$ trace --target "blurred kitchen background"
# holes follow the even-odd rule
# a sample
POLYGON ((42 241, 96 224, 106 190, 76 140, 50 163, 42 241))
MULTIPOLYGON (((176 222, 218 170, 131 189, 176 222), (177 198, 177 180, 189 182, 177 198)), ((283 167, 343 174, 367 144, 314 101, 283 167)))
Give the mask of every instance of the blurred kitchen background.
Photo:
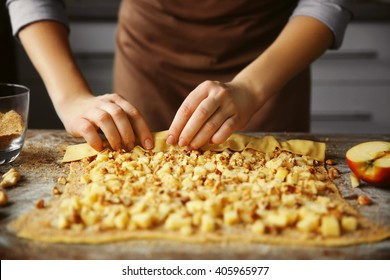
MULTIPOLYGON (((329 51, 313 64, 312 69, 313 82, 312 86, 311 133, 383 133, 390 134, 390 1, 359 1, 354 19, 348 27, 342 47, 336 51, 329 51)), ((71 23, 71 31, 70 36, 71 44, 80 67, 95 93, 101 94, 111 92, 112 72, 115 44, 114 38, 116 26, 117 12, 121 0, 66 0, 68 13, 71 23)), ((20 46, 10 35, 10 28, 6 12, 3 4, 0 14, 0 82, 17 82, 30 87, 31 91, 30 119, 29 124, 30 128, 64 128, 57 117, 42 82, 20 46)))

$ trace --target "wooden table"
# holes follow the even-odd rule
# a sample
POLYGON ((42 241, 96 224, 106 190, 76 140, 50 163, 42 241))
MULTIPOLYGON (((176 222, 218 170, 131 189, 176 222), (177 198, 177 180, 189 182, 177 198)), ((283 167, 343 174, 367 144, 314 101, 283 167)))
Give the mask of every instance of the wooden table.
MULTIPOLYGON (((0 208, 0 259, 7 259, 390 259, 390 239, 377 243, 333 248, 319 247, 292 247, 258 244, 187 244, 165 241, 131 241, 97 245, 75 244, 59 244, 41 243, 18 238, 7 230, 7 223, 22 213, 34 207, 34 202, 41 198, 48 200, 52 197, 51 190, 61 175, 66 175, 69 167, 60 163, 66 146, 72 144, 83 142, 83 140, 70 137, 64 130, 30 130, 27 136, 26 142, 22 152, 18 159, 10 165, 0 166, 1 175, 13 166, 17 167, 22 174, 22 178, 16 187, 6 190, 10 201, 8 205, 0 208)), ((345 161, 345 153, 348 148, 358 143, 373 140, 381 140, 390 141, 390 135, 329 135, 285 133, 272 134, 279 140, 294 139, 307 139, 326 142, 327 146, 327 158, 334 159, 337 163, 336 167, 341 171, 342 176, 335 181, 344 197, 352 197, 356 195, 365 194, 373 200, 374 204, 370 206, 358 206, 355 199, 347 200, 365 216, 378 223, 390 226, 390 189, 377 188, 366 186, 354 189, 350 187, 349 175, 350 171, 345 161)), ((260 137, 266 134, 257 133, 253 134, 260 137)))

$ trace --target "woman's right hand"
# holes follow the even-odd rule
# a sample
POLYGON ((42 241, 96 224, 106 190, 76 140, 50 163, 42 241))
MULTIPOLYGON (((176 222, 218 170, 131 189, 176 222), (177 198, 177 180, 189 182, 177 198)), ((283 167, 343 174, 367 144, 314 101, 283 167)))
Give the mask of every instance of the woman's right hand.
POLYGON ((58 105, 56 109, 58 114, 64 125, 67 132, 76 137, 82 137, 95 149, 99 151, 103 149, 103 141, 98 132, 99 128, 103 132, 111 147, 116 150, 123 148, 126 149, 132 149, 135 144, 135 138, 138 137, 142 146, 146 149, 152 149, 154 144, 152 135, 145 120, 137 108, 136 108, 117 93, 112 93, 99 96, 85 95, 76 98, 65 100, 67 101, 58 105))
POLYGON ((83 137, 95 150, 103 150, 103 141, 100 137, 98 131, 102 131, 113 149, 132 149, 135 144, 135 138, 138 137, 142 146, 147 149, 153 148, 153 137, 141 113, 131 104, 118 94, 108 94, 100 96, 93 96, 87 83, 79 69, 70 48, 68 36, 68 29, 60 23, 52 20, 43 20, 29 24, 19 32, 19 37, 27 53, 43 80, 59 117, 67 130, 72 136, 83 137))

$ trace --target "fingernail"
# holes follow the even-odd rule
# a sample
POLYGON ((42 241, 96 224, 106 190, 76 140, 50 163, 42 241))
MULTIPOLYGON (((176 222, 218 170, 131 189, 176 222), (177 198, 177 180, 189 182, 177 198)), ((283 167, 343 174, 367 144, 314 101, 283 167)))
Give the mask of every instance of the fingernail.
POLYGON ((144 143, 145 148, 149 150, 153 148, 153 144, 151 140, 151 138, 150 140, 149 138, 145 140, 144 143))
POLYGON ((185 146, 185 151, 190 152, 194 150, 198 150, 195 148, 190 144, 189 144, 185 146))
POLYGON ((179 141, 178 145, 181 147, 186 146, 187 146, 187 145, 186 141, 182 138, 180 138, 179 141))
POLYGON ((173 136, 171 135, 169 135, 166 141, 166 143, 170 145, 174 145, 175 144, 175 140, 173 136))

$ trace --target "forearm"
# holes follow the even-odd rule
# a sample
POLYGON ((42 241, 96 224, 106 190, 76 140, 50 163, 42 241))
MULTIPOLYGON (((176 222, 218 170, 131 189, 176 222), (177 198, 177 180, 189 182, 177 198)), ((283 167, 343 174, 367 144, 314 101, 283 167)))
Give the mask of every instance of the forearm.
POLYGON ((319 21, 313 18, 304 16, 297 16, 290 21, 272 45, 254 61, 240 72, 233 80, 234 83, 240 84, 256 94, 256 98, 259 100, 259 104, 264 104, 271 95, 279 90, 296 75, 306 68, 316 59, 327 50, 333 41, 333 35, 330 29, 325 25, 319 21))
POLYGON ((61 24, 53 21, 40 21, 27 26, 19 32, 19 37, 29 57, 43 80, 53 102, 56 108, 65 101, 76 97, 89 96, 91 92, 86 82, 76 64, 69 45, 67 28, 61 24))
POLYGON ((68 132, 73 135, 83 137, 95 150, 101 150, 104 146, 97 129, 102 131, 113 149, 129 148, 133 149, 136 135, 145 148, 150 150, 153 146, 153 139, 149 129, 141 114, 137 109, 117 94, 110 94, 94 97, 91 91, 76 64, 69 45, 67 30, 65 26, 53 21, 41 21, 29 25, 19 32, 20 39, 27 53, 43 80, 50 95, 57 112, 68 132))

